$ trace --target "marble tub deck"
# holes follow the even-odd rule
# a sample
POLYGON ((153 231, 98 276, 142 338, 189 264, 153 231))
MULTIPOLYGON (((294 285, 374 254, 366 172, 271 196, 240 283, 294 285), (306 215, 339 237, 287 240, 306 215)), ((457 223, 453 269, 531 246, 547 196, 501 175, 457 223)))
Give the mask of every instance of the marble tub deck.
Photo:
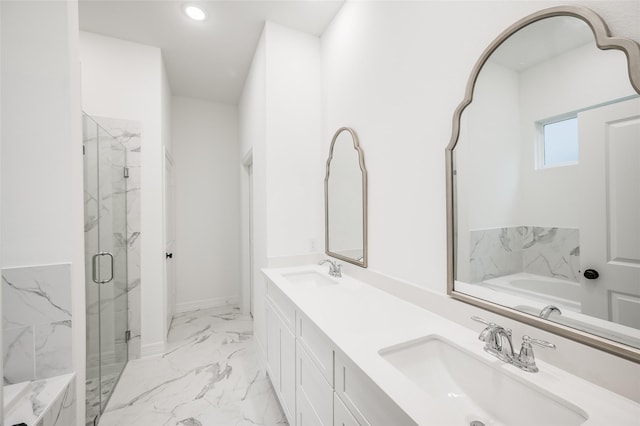
POLYGON ((181 426, 246 425, 288 425, 265 371, 259 367, 257 350, 253 335, 253 322, 250 317, 242 315, 238 307, 223 307, 178 314, 174 318, 169 335, 167 350, 164 355, 136 360, 129 362, 99 423, 100 426, 120 426, 177 425, 181 426))

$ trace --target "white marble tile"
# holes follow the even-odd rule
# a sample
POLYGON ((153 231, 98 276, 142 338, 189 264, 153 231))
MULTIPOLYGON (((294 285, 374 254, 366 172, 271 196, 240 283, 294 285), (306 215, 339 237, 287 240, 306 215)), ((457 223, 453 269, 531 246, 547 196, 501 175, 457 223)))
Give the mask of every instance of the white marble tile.
POLYGON ((532 227, 529 232, 525 235, 523 247, 523 271, 539 275, 564 279, 579 282, 579 233, 578 229, 532 227))
POLYGON ((487 279, 510 274, 522 271, 522 255, 521 251, 522 243, 522 236, 514 226, 510 228, 500 228, 484 230, 471 231, 470 236, 471 243, 469 276, 472 283, 482 281, 487 279))
POLYGON ((75 392, 75 379, 74 377, 61 393, 57 396, 55 400, 48 409, 46 409, 41 419, 35 426, 73 426, 76 422, 76 411, 75 407, 76 403, 75 392))
POLYGON ((252 329, 253 325, 251 318, 241 315, 238 307, 201 310, 175 316, 172 326, 167 352, 162 356, 130 361, 121 378, 100 422, 100 426, 121 425, 183 425, 187 426, 208 425, 278 425, 287 424, 265 372, 259 367, 252 329))
POLYGON ((514 227, 471 231, 470 236, 469 276, 471 282, 478 282, 489 278, 493 278, 521 272, 526 272, 544 276, 566 279, 578 282, 580 265, 579 252, 579 233, 578 229, 562 228, 549 228, 529 226, 518 226, 514 227))
POLYGON ((35 355, 36 379, 44 379, 72 372, 73 368, 71 355, 72 351, 72 322, 69 320, 43 325, 37 325, 34 327, 35 331, 35 355))
POLYGON ((33 380, 35 377, 35 362, 34 343, 33 326, 28 326, 3 330, 3 338, 4 384, 13 384, 33 380))
POLYGON ((67 320, 71 319, 71 286, 70 264, 51 265, 13 268, 6 268, 2 269, 3 312, 4 328, 48 323, 67 320))
POLYGON ((28 386, 27 394, 20 399, 10 411, 4 413, 5 424, 10 425, 24 423, 37 426, 71 426, 75 424, 75 374, 67 374, 47 379, 30 382, 28 386))
POLYGON ((126 236, 120 239, 126 243, 127 251, 128 313, 128 328, 131 332, 131 338, 128 348, 129 359, 136 359, 140 357, 141 349, 141 311, 140 296, 141 270, 140 266, 141 252, 140 192, 141 186, 140 176, 141 136, 141 127, 139 122, 107 117, 93 117, 97 123, 109 131, 114 138, 126 147, 126 163, 129 170, 129 176, 126 180, 126 219, 127 223, 126 236))

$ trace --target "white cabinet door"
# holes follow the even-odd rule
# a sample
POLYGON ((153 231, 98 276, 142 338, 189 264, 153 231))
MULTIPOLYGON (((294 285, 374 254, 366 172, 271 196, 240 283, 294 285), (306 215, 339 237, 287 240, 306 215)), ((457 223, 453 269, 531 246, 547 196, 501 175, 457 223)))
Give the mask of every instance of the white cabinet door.
POLYGON ((291 330, 286 326, 285 322, 278 313, 271 300, 267 298, 266 309, 267 331, 267 370, 272 383, 283 410, 290 423, 293 424, 295 412, 295 393, 296 389, 295 370, 295 336, 291 330))
POLYGON ((280 322, 280 380, 281 378, 280 389, 282 406, 292 426, 296 426, 291 421, 293 420, 296 410, 295 406, 296 396, 296 388, 295 365, 296 361, 295 356, 295 335, 285 326, 284 322, 280 322))
MULTIPOLYGON (((317 417, 320 426, 329 426, 333 424, 333 389, 329 385, 321 372, 314 363, 304 347, 298 340, 296 348, 296 393, 299 402, 304 398, 317 417)), ((305 418, 304 410, 306 405, 300 404, 297 409, 296 419, 305 418)), ((311 412, 305 415, 308 418, 311 412)))
POLYGON ((267 340, 266 344, 267 348, 266 352, 267 356, 267 370, 273 385, 276 390, 279 390, 280 386, 280 322, 277 315, 269 302, 266 302, 266 322, 267 340))
POLYGON ((320 330, 317 326, 302 313, 298 311, 297 313, 296 331, 298 340, 304 348, 311 359, 322 374, 329 385, 333 388, 334 373, 334 361, 333 344, 320 330))
POLYGON ((304 393, 298 393, 297 397, 296 416, 296 425, 292 424, 289 426, 327 426, 322 423, 311 404, 304 393))
POLYGON ((361 426, 351 413, 348 410, 344 404, 334 392, 334 426, 361 426))

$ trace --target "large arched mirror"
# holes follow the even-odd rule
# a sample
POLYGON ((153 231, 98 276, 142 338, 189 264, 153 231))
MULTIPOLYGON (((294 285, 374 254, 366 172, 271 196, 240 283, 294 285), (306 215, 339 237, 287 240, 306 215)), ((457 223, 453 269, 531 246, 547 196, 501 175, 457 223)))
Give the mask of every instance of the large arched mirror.
POLYGON ((630 359, 640 362, 640 45, 635 41, 611 37, 604 21, 590 9, 568 6, 544 10, 525 18, 508 28, 486 49, 471 74, 464 100, 454 114, 452 138, 447 150, 448 242, 448 293, 455 298, 630 359))
POLYGON ((345 126, 336 131, 331 143, 328 159, 326 165, 325 188, 325 248, 326 254, 362 267, 367 267, 367 172, 365 166, 363 153, 356 132, 352 129, 345 126))

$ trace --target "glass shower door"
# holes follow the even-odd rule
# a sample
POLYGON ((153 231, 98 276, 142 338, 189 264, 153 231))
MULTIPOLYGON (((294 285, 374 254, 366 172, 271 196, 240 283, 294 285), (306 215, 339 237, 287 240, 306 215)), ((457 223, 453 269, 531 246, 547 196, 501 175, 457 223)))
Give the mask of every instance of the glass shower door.
POLYGON ((128 358, 127 338, 128 308, 127 293, 126 192, 126 151, 123 145, 85 114, 83 118, 84 130, 84 185, 85 207, 85 258, 87 325, 87 425, 93 424, 95 418, 103 412, 128 358))

